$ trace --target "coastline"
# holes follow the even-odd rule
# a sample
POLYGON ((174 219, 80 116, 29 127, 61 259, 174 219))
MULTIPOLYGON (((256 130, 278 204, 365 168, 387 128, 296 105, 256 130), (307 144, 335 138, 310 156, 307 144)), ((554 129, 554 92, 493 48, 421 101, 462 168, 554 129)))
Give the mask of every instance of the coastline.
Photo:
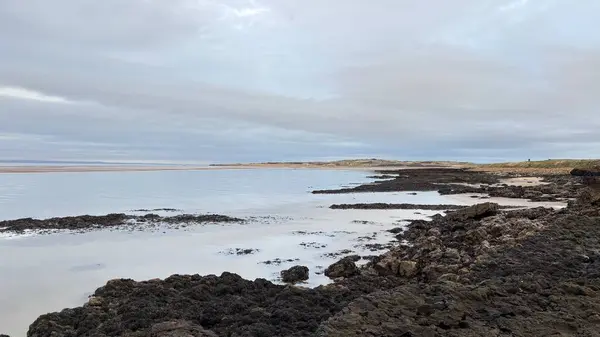
POLYGON ((374 167, 335 166, 308 165, 281 164, 283 165, 258 165, 204 166, 96 166, 92 165, 88 166, 0 166, 0 174, 35 173, 74 173, 97 172, 130 172, 175 171, 233 170, 264 169, 308 169, 331 170, 352 170, 365 171, 388 170, 401 169, 405 168, 404 166, 374 167))
POLYGON ((596 198, 577 198, 586 188, 571 176, 546 176, 525 184, 520 173, 505 175, 448 169, 385 171, 387 178, 349 189, 317 191, 322 194, 404 191, 435 191, 463 197, 467 193, 485 193, 516 200, 525 197, 542 202, 557 201, 568 203, 566 208, 556 209, 539 207, 522 210, 504 210, 481 195, 476 196, 477 205, 434 216, 429 220, 416 220, 394 230, 397 240, 387 252, 373 257, 366 265, 356 266, 354 257, 348 256, 329 266, 324 272, 335 283, 314 288, 277 285, 265 280, 248 281, 226 271, 220 276, 174 275, 166 279, 136 282, 131 280, 113 280, 97 290, 83 307, 42 316, 31 325, 30 336, 44 336, 51 332, 69 334, 94 333, 108 336, 110 327, 119 327, 118 334, 142 337, 154 331, 156 336, 194 331, 209 336, 221 336, 234 334, 272 336, 350 336, 369 329, 373 336, 412 335, 445 335, 466 336, 507 334, 543 336, 566 331, 584 336, 592 335, 600 326, 600 318, 593 315, 600 307, 595 295, 600 288, 596 276, 600 274, 600 259, 597 255, 600 223, 600 205, 596 198), (133 309, 141 307, 162 311, 162 317, 150 319, 145 313, 133 309), (148 294, 174 305, 162 309, 148 294), (127 327, 141 324, 142 328, 135 331, 127 327), (551 304, 540 305, 549 295, 551 304), (286 324, 281 322, 283 312, 286 324))

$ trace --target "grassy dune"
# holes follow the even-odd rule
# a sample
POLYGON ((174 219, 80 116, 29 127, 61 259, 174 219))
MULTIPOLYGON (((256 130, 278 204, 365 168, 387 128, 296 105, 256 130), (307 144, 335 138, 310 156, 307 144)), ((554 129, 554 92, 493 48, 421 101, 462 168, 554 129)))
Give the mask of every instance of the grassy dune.
POLYGON ((600 160, 594 159, 548 159, 550 160, 537 161, 533 161, 497 163, 481 165, 480 166, 496 168, 576 168, 591 168, 600 166, 600 160))
POLYGON ((347 160, 328 161, 318 162, 275 162, 253 163, 217 164, 210 165, 217 167, 238 167, 275 168, 279 167, 288 168, 370 168, 374 169, 379 168, 408 167, 422 168, 429 167, 443 167, 468 168, 473 170, 493 172, 512 172, 528 174, 565 174, 570 172, 574 168, 589 168, 600 167, 600 160, 596 159, 552 159, 540 161, 509 162, 486 164, 479 164, 466 162, 446 161, 407 161, 375 159, 351 159, 347 160))

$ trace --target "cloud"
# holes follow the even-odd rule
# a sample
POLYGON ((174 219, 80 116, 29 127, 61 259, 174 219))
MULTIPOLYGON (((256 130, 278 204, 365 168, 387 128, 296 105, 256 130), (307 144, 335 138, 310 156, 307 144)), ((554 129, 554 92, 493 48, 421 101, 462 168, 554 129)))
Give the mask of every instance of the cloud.
MULTIPOLYGON (((43 151, 31 150, 37 146, 50 156, 60 146, 79 149, 75 153, 92 157, 121 156, 175 159, 303 158, 311 155, 335 157, 374 153, 403 157, 508 158, 531 156, 583 154, 598 156, 597 137, 600 77, 592 71, 600 66, 600 41, 588 28, 597 18, 598 3, 587 0, 574 5, 564 0, 514 1, 468 0, 421 2, 405 0, 385 0, 372 5, 360 0, 307 1, 177 0, 171 2, 143 0, 93 2, 85 0, 31 1, 0 1, 0 98, 0 132, 53 136, 54 144, 46 139, 19 153, 34 157, 43 151), (566 22, 581 22, 577 25, 558 24, 566 22)), ((6 139, 4 152, 10 148, 6 139)))
POLYGON ((67 104, 72 102, 62 97, 47 95, 35 91, 17 87, 0 87, 0 98, 4 97, 7 98, 18 99, 31 100, 43 102, 54 103, 58 103, 67 104))

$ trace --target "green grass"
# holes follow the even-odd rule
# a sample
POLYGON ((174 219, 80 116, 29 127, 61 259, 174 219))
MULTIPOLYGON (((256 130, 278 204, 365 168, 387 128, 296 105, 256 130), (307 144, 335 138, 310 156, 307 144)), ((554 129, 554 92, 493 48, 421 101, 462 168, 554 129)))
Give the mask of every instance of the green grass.
POLYGON ((498 163, 488 164, 481 164, 480 166, 486 167, 497 168, 591 168, 600 167, 600 160, 596 159, 547 159, 549 160, 537 161, 531 161, 498 163))

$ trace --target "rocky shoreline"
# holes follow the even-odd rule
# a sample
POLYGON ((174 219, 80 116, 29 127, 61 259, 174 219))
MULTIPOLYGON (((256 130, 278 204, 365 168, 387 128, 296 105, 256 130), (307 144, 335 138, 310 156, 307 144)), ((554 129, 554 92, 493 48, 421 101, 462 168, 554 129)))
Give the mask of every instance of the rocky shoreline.
POLYGON ((550 175, 542 176, 544 184, 527 186, 512 185, 502 182, 507 179, 522 177, 522 174, 512 173, 493 174, 485 172, 479 172, 466 169, 441 169, 414 169, 377 171, 381 175, 385 175, 386 179, 354 187, 331 190, 314 190, 313 194, 332 194, 378 192, 436 191, 443 195, 463 194, 468 193, 485 194, 491 197, 499 197, 527 199, 531 201, 566 201, 575 196, 579 186, 570 175, 550 175))
MULTIPOLYGON (((462 170, 421 169, 396 172, 398 178, 352 188, 352 192, 397 191, 431 191, 473 189, 480 191, 494 189, 512 197, 535 195, 532 199, 570 200, 566 208, 558 210, 547 208, 503 210, 495 203, 484 203, 432 217, 431 221, 414 220, 407 227, 396 230, 398 242, 387 253, 369 258, 368 264, 356 266, 357 256, 346 257, 325 269, 324 274, 334 279, 334 283, 310 289, 292 285, 277 285, 263 279, 250 281, 225 271, 221 276, 175 275, 163 280, 137 281, 122 279, 112 280, 97 290, 84 306, 41 316, 30 326, 28 337, 62 336, 348 336, 543 336, 558 335, 597 336, 600 326, 600 193, 582 185, 578 179, 568 176, 543 177, 547 185, 519 186, 518 194, 512 185, 500 186, 502 176, 462 170)), ((293 277, 305 277, 304 267, 292 269, 293 277)), ((315 193, 345 193, 338 190, 315 193)))
POLYGON ((131 230, 139 229, 146 230, 154 226, 168 226, 183 227, 190 225, 213 223, 243 223, 247 220, 228 216, 216 214, 183 214, 172 216, 161 216, 157 214, 150 213, 143 215, 132 215, 121 213, 115 213, 100 216, 86 215, 66 217, 57 217, 43 220, 30 218, 25 218, 13 220, 0 221, 0 233, 12 233, 21 234, 27 231, 32 231, 38 234, 45 234, 52 233, 63 230, 82 232, 103 229, 117 228, 131 230))
MULTIPOLYGON (((388 203, 358 203, 356 204, 334 204, 329 207, 332 209, 339 209, 343 210, 350 209, 362 209, 364 210, 368 209, 379 210, 394 209, 409 210, 430 210, 447 211, 464 209, 470 206, 458 205, 441 204, 437 205, 427 204, 414 204, 402 203, 398 204, 388 203)), ((518 206, 499 206, 499 208, 504 209, 509 209, 518 208, 518 206)))

